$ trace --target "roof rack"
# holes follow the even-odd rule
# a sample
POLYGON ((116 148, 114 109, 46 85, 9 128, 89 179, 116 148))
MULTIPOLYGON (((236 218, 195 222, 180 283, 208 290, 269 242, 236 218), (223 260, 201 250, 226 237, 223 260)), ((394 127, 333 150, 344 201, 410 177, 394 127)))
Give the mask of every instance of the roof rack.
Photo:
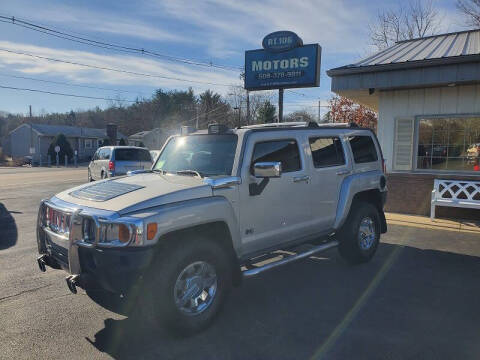
POLYGON ((359 126, 354 123, 319 123, 311 121, 312 122, 290 122, 274 123, 270 123, 251 125, 243 126, 238 128, 247 129, 255 129, 276 128, 300 128, 304 127, 309 128, 356 128, 359 126))

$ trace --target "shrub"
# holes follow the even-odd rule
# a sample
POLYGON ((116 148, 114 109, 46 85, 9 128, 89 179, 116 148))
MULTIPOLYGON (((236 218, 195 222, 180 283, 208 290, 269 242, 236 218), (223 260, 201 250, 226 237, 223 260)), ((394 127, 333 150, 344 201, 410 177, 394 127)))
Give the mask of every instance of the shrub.
POLYGON ((55 162, 56 156, 55 148, 57 145, 60 147, 59 158, 60 163, 64 162, 65 155, 67 155, 69 162, 73 157, 73 151, 71 145, 68 141, 64 134, 58 134, 53 140, 48 149, 48 154, 51 158, 52 162, 55 162))

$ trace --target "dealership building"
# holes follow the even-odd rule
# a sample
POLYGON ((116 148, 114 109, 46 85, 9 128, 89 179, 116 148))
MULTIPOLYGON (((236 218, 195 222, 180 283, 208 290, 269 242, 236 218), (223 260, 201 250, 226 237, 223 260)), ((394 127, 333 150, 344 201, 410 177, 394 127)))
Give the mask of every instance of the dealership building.
MULTIPOLYGON (((389 199, 387 203, 388 211, 426 215, 430 214, 430 200, 434 179, 480 180, 480 173, 478 165, 480 148, 480 30, 469 30, 397 42, 392 46, 356 63, 332 69, 326 73, 332 78, 331 91, 375 110, 378 114, 378 137, 383 150, 389 182, 389 199)), ((441 207, 436 211, 439 215, 471 218, 473 212, 478 219, 478 210, 441 207)))

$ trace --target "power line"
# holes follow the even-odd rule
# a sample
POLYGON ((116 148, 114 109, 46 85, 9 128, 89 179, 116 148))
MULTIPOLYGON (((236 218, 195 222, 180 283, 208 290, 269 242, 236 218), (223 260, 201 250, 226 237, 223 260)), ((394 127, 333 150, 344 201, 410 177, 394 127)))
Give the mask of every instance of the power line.
POLYGON ((28 77, 23 76, 0 73, 0 76, 13 78, 20 79, 30 80, 39 82, 56 84, 58 85, 62 85, 76 87, 86 88, 91 89, 111 91, 127 93, 141 94, 144 95, 144 93, 142 92, 128 90, 108 88, 94 86, 86 85, 76 84, 65 82, 49 80, 40 79, 36 78, 28 77))
POLYGON ((288 92, 289 90, 289 92, 303 97, 315 99, 319 99, 318 98, 317 96, 308 95, 297 90, 287 89, 288 92))
POLYGON ((43 56, 29 53, 0 48, 0 51, 2 51, 19 55, 22 55, 45 60, 56 62, 65 63, 73 65, 103 70, 129 74, 131 75, 149 77, 160 78, 170 80, 185 82, 202 84, 220 86, 233 86, 230 84, 225 84, 209 82, 198 81, 186 79, 154 74, 143 73, 126 70, 94 65, 75 62, 71 61, 48 57, 43 56))
POLYGON ((82 98, 98 100, 115 101, 126 102, 135 103, 138 101, 130 100, 118 99, 110 98, 98 97, 79 95, 75 94, 71 94, 56 92, 47 91, 35 89, 13 87, 0 85, 0 88, 5 89, 21 91, 25 91, 43 93, 53 95, 65 96, 69 97, 82 98))
POLYGON ((56 30, 50 27, 43 26, 11 16, 4 16, 0 15, 0 21, 6 23, 22 27, 48 35, 86 45, 107 49, 131 53, 135 53, 168 60, 169 61, 184 63, 184 64, 235 71, 243 71, 244 68, 225 65, 203 62, 192 59, 177 57, 142 48, 138 48, 115 44, 103 41, 92 40, 86 37, 73 35, 66 32, 56 30))

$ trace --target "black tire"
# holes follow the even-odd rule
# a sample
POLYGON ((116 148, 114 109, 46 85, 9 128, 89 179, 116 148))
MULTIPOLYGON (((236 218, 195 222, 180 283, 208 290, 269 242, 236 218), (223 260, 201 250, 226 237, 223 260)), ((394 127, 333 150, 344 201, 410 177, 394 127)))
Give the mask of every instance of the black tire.
POLYGON ((107 177, 104 171, 102 171, 101 174, 101 179, 103 180, 107 178, 107 177))
POLYGON ((370 203, 362 202, 355 202, 352 206, 350 213, 344 225, 337 235, 339 242, 339 253, 346 261, 352 264, 366 263, 373 257, 378 247, 380 239, 380 217, 378 209, 370 203), (371 225, 373 231, 374 239, 366 242, 361 241, 366 238, 364 231, 361 231, 361 225, 363 230, 371 225))
POLYGON ((180 335, 190 335, 198 332, 209 326, 219 312, 225 299, 230 291, 232 282, 232 270, 227 252, 220 245, 206 238, 197 237, 196 239, 188 239, 179 241, 173 245, 160 249, 159 256, 154 260, 150 278, 145 283, 148 287, 145 292, 151 295, 145 297, 148 303, 143 306, 143 317, 154 318, 156 323, 164 326, 180 335), (206 262, 215 270, 216 278, 216 290, 211 302, 203 311, 197 314, 185 314, 175 303, 174 291, 176 282, 183 270, 199 262, 206 262))

